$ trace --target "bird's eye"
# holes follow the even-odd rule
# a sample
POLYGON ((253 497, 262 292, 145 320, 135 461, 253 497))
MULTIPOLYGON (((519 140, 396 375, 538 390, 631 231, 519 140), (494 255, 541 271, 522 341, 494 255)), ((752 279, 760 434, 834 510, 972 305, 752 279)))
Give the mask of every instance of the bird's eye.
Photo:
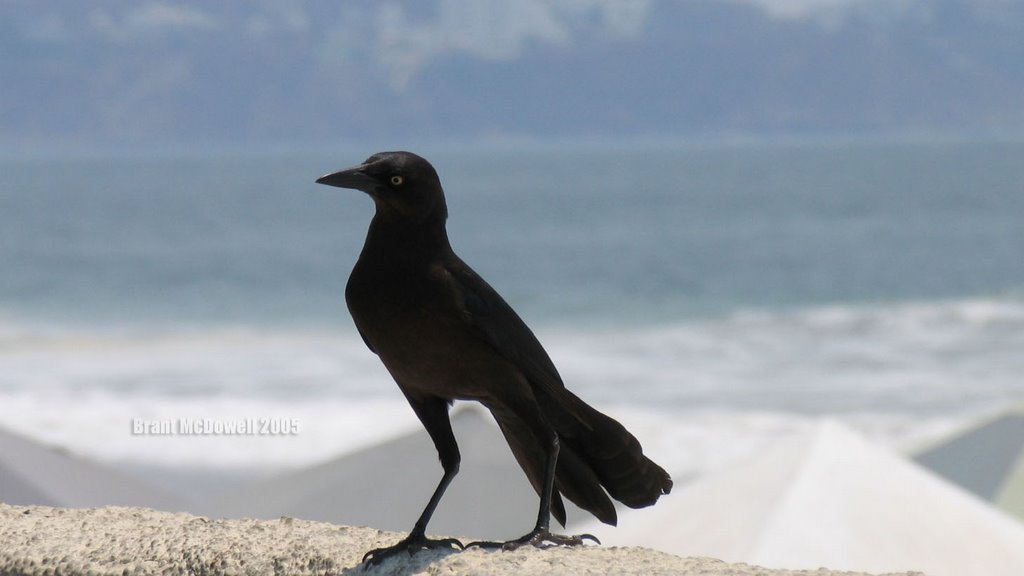
POLYGON ((395 175, 390 178, 390 181, 391 185, 396 186, 401 186, 404 182, 404 178, 399 175, 395 175))

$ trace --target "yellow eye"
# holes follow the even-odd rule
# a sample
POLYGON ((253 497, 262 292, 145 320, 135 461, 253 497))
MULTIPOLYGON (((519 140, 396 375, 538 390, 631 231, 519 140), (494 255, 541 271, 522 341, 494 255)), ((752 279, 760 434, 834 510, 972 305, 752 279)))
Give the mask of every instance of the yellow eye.
POLYGON ((395 175, 390 178, 390 181, 391 185, 396 186, 401 186, 404 182, 404 178, 399 175, 395 175))

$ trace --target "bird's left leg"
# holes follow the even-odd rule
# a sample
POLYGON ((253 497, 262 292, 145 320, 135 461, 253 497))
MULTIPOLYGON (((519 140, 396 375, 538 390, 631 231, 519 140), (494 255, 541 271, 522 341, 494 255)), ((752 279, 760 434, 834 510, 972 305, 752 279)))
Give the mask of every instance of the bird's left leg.
POLYGON ((459 470, 461 458, 458 447, 452 431, 448 411, 448 404, 444 399, 433 397, 426 399, 415 399, 407 397, 413 409, 421 421, 435 444, 444 473, 430 500, 407 537, 392 546, 371 550, 364 555, 363 561, 369 565, 377 564, 394 555, 404 551, 411 555, 421 550, 442 548, 447 549, 456 548, 460 550, 464 549, 464 545, 455 538, 437 539, 428 539, 425 533, 427 525, 448 486, 459 470))

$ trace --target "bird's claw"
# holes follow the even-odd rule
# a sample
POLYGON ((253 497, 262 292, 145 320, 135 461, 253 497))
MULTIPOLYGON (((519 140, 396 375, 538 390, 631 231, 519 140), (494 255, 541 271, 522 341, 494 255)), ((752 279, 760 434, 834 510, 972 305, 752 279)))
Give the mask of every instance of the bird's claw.
POLYGON ((582 546, 586 540, 590 540, 597 544, 601 544, 598 538, 590 534, 570 535, 555 534, 543 529, 536 529, 531 532, 517 539, 504 542, 482 541, 476 541, 469 543, 465 547, 478 547, 486 549, 500 549, 506 551, 515 550, 525 545, 529 545, 539 548, 545 548, 555 546, 582 546))
POLYGON ((368 551, 361 561, 369 566, 376 565, 393 556, 404 551, 410 556, 422 550, 443 549, 451 549, 464 550, 466 546, 455 538, 433 539, 428 538, 424 535, 410 535, 392 546, 379 548, 368 551))

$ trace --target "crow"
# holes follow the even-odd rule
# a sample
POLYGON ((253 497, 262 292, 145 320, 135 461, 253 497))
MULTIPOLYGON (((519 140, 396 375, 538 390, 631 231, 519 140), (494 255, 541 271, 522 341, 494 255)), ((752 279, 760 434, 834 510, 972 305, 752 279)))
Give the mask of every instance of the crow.
POLYGON ((439 501, 460 467, 460 455, 447 412, 454 399, 477 401, 490 410, 517 461, 541 499, 535 527, 524 536, 507 542, 477 542, 470 545, 514 549, 521 546, 580 545, 592 535, 562 535, 549 532, 551 514, 565 526, 564 496, 605 523, 615 525, 617 518, 612 498, 632 508, 648 507, 672 489, 670 474, 644 455, 639 441, 617 421, 597 411, 567 389, 553 363, 535 335, 497 292, 453 252, 446 230, 447 206, 439 177, 429 161, 410 152, 380 152, 355 167, 324 175, 316 183, 363 191, 371 197, 376 207, 363 248, 346 286, 345 299, 361 338, 388 370, 435 444, 443 471, 439 484, 408 536, 393 546, 368 551, 363 562, 377 563, 397 553, 436 548, 465 548, 459 540, 427 538, 426 527, 439 501))

